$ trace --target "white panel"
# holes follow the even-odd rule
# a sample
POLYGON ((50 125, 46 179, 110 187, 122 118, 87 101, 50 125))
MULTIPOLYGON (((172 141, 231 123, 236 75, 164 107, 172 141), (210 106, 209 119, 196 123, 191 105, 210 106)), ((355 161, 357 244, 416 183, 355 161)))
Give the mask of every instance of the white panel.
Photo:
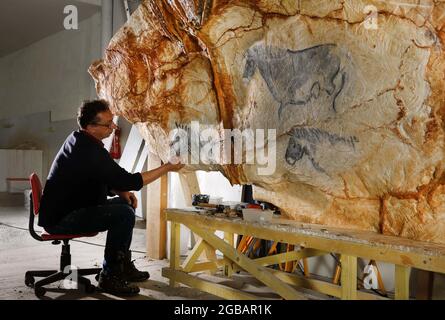
POLYGON ((136 127, 133 125, 131 128, 130 132, 119 162, 119 165, 128 171, 132 173, 138 154, 139 150, 143 140, 136 127))
MULTIPOLYGON (((24 150, 2 149, 0 152, 0 192, 4 192, 8 191, 8 185, 6 182, 6 178, 28 178, 31 173, 35 172, 42 180, 43 152, 40 150, 24 150)), ((29 188, 28 182, 23 182, 17 181, 15 182, 10 182, 13 191, 20 191, 29 188)))
POLYGON ((6 192, 7 187, 6 182, 6 180, 5 180, 8 174, 7 172, 8 168, 8 163, 9 163, 7 158, 8 150, 0 150, 0 192, 6 192))

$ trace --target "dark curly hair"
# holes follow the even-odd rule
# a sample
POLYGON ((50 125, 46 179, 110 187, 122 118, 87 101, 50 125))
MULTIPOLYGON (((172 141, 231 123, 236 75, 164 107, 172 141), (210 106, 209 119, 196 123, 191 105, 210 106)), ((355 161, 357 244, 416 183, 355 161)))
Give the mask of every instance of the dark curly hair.
POLYGON ((82 103, 78 110, 77 117, 77 122, 80 128, 86 129, 87 125, 92 124, 98 121, 97 116, 98 113, 103 112, 109 110, 109 103, 104 100, 93 100, 89 101, 87 100, 82 103))

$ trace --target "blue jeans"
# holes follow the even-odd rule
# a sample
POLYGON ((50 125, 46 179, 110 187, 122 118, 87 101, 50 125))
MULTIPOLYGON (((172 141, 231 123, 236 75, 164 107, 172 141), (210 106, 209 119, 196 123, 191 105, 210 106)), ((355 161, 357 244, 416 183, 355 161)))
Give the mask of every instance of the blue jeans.
POLYGON ((132 234, 135 223, 135 210, 124 200, 118 197, 107 200, 107 204, 79 209, 71 212, 62 219, 57 225, 45 228, 47 232, 55 234, 71 234, 88 233, 108 231, 104 256, 104 267, 113 265, 118 259, 120 253, 126 253, 130 248, 132 238, 132 234))

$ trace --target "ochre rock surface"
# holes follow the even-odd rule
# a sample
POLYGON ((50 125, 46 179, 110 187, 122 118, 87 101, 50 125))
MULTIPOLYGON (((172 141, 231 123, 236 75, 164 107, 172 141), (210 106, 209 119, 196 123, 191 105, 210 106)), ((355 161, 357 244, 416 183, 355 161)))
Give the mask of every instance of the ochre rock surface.
POLYGON ((168 132, 177 127, 189 129, 191 121, 198 121, 202 127, 219 129, 220 138, 224 139, 224 129, 276 129, 276 169, 272 175, 258 175, 259 164, 188 164, 187 169, 219 170, 234 184, 254 183, 256 198, 274 203, 288 216, 301 221, 374 231, 418 240, 445 243, 444 115, 445 111, 445 1, 416 1, 312 0, 155 0, 144 2, 111 41, 103 60, 92 64, 90 72, 95 80, 98 95, 111 103, 113 111, 136 124, 154 152, 166 162, 169 152, 168 132))

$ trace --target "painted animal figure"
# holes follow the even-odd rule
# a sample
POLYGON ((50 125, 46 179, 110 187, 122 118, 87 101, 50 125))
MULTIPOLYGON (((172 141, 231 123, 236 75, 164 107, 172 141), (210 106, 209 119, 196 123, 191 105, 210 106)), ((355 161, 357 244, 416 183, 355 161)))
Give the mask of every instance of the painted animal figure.
POLYGON ((315 169, 320 172, 327 173, 319 164, 316 160, 317 149, 322 145, 329 147, 332 147, 339 144, 346 146, 352 150, 355 150, 355 144, 359 140, 354 136, 344 137, 315 128, 294 128, 289 132, 290 137, 288 143, 285 155, 285 159, 288 164, 292 166, 306 155, 315 169))
POLYGON ((313 99, 317 99, 320 95, 321 91, 325 91, 331 99, 331 105, 334 111, 336 111, 336 100, 345 85, 346 77, 346 73, 342 71, 341 60, 334 51, 337 45, 333 44, 328 44, 320 45, 305 49, 296 51, 260 44, 256 44, 249 48, 246 53, 246 63, 244 68, 243 77, 244 81, 250 81, 257 69, 265 81, 270 92, 276 101, 280 103, 278 111, 279 120, 284 109, 289 106, 303 106, 313 99), (341 78, 337 86, 337 78, 341 78), (301 90, 307 90, 302 94, 301 90))

